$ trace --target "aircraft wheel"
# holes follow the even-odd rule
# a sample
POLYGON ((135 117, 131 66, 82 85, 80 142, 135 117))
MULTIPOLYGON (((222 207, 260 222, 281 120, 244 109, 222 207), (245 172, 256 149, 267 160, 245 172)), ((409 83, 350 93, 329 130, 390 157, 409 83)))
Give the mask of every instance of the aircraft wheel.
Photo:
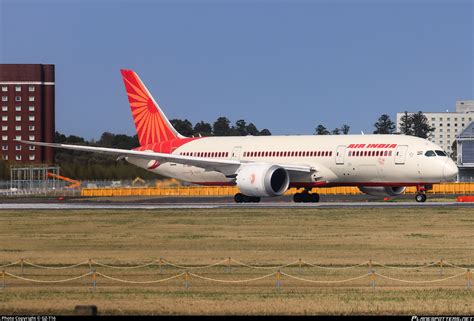
POLYGON ((259 203, 261 199, 260 197, 252 197, 252 200, 251 201, 255 203, 259 203))
POLYGON ((417 202, 425 202, 427 198, 426 195, 427 194, 419 193, 418 193, 415 198, 417 202))
POLYGON ((242 203, 244 200, 244 195, 240 193, 238 193, 234 195, 234 199, 235 203, 242 203))
POLYGON ((311 202, 316 203, 318 203, 320 199, 320 197, 318 193, 312 193, 311 196, 311 202))
POLYGON ((302 194, 300 193, 295 193, 293 196, 293 201, 296 203, 302 202, 302 194))
POLYGON ((312 195, 310 193, 304 192, 302 193, 301 194, 302 198, 302 202, 307 203, 312 201, 312 195))
POLYGON ((248 195, 243 195, 243 202, 246 203, 252 202, 253 197, 247 196, 248 195))

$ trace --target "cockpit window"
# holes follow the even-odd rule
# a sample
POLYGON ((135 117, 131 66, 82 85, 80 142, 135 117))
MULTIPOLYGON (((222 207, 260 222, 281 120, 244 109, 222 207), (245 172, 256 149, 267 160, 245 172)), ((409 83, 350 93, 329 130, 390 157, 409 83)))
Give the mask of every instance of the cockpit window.
POLYGON ((448 156, 445 152, 440 150, 437 150, 435 151, 438 156, 446 156, 444 157, 448 156))
POLYGON ((435 152, 431 150, 425 152, 425 156, 429 157, 433 157, 436 156, 435 152))

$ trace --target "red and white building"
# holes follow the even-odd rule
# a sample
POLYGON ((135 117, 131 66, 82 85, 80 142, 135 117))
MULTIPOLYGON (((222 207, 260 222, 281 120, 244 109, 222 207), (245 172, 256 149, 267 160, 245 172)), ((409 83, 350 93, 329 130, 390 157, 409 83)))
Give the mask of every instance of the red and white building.
POLYGON ((2 159, 12 164, 54 164, 54 150, 50 148, 37 146, 27 146, 14 141, 18 139, 32 141, 54 142, 55 128, 55 78, 54 65, 46 64, 0 64, 0 95, 1 99, 0 120, 0 154, 2 159))

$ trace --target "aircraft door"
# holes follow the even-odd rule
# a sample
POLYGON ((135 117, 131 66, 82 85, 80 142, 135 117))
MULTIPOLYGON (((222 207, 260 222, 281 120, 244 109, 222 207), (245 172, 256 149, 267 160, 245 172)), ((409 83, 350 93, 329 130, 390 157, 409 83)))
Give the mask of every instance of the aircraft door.
POLYGON ((405 162, 408 146, 406 145, 399 145, 396 150, 395 153, 395 164, 399 164, 400 165, 405 164, 405 162))
POLYGON ((344 163, 344 156, 346 148, 345 144, 344 145, 338 146, 336 152, 336 158, 335 160, 337 165, 343 165, 344 163))
POLYGON ((240 160, 241 153, 242 147, 240 146, 235 146, 232 151, 231 158, 231 159, 236 160, 240 160))

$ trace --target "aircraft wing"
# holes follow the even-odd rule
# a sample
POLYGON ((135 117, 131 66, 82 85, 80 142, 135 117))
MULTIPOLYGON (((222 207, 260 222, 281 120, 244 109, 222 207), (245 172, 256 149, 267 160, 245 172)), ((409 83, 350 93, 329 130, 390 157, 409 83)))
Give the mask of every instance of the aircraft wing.
MULTIPOLYGON (((203 168, 210 171, 217 171, 227 175, 231 175, 236 173, 239 167, 243 164, 253 163, 252 162, 226 159, 204 158, 200 157, 186 156, 154 152, 152 151, 139 151, 100 147, 51 143, 16 140, 17 141, 25 144, 73 150, 87 152, 91 152, 112 155, 119 157, 131 157, 148 160, 156 160, 162 163, 175 163, 203 168)), ((304 165, 274 164, 285 168, 287 171, 301 174, 316 171, 316 169, 312 167, 304 165)))

